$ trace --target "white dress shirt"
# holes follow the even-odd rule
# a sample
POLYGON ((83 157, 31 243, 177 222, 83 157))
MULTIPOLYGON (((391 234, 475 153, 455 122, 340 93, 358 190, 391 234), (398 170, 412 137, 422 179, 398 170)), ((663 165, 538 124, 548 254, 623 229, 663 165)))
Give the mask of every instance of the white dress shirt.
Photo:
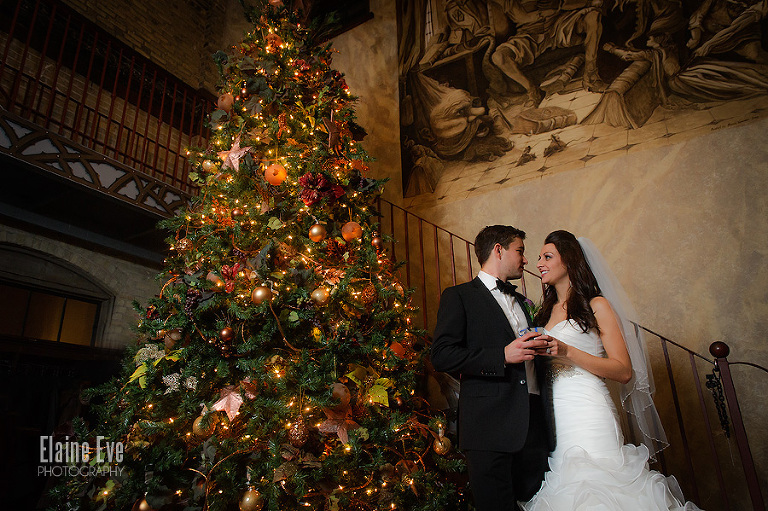
MULTIPOLYGON (((502 292, 498 287, 496 282, 497 278, 481 270, 478 274, 478 277, 489 290, 501 308, 507 318, 516 338, 521 336, 526 330, 528 326, 525 314, 519 302, 512 296, 502 292)), ((534 361, 525 361, 526 379, 529 393, 534 394, 540 394, 538 383, 536 377, 534 361)))

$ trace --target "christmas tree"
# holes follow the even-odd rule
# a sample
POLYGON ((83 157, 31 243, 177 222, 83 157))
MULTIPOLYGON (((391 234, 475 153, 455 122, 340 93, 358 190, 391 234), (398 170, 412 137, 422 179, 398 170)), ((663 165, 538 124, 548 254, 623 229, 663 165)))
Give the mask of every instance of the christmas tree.
POLYGON ((89 445, 122 446, 121 457, 105 448, 90 454, 90 465, 104 470, 80 471, 55 490, 54 497, 61 509, 306 510, 439 510, 456 508, 458 500, 453 478, 463 467, 445 435, 445 419, 434 415, 417 391, 425 356, 423 335, 409 324, 413 310, 377 231, 375 201, 384 183, 366 176, 368 158, 359 143, 364 130, 354 123, 354 101, 341 74, 331 68, 331 45, 317 45, 318 32, 302 24, 295 10, 275 0, 262 0, 250 15, 256 28, 229 52, 213 55, 222 76, 217 108, 209 117, 209 146, 189 151, 200 192, 188 209, 163 223, 172 235, 160 294, 145 306, 138 304, 140 342, 128 352, 121 376, 89 393, 98 420, 76 422, 76 439, 89 445))

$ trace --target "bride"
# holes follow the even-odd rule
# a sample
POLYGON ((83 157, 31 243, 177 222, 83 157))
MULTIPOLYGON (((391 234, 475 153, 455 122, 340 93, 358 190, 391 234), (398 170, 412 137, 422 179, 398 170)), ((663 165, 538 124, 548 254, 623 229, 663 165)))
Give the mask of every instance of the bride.
POLYGON ((545 327, 545 333, 554 338, 558 347, 551 359, 551 378, 556 434, 556 446, 549 459, 550 468, 539 491, 523 508, 528 511, 545 511, 696 510, 696 505, 685 501, 676 480, 648 468, 648 458, 666 446, 666 439, 652 400, 652 382, 638 330, 627 318, 633 311, 621 288, 590 241, 561 230, 547 235, 537 265, 546 288, 542 306, 534 322, 545 327), (633 427, 643 435, 643 443, 638 446, 624 443, 615 407, 605 383, 605 378, 622 383, 622 405, 628 412, 633 427))

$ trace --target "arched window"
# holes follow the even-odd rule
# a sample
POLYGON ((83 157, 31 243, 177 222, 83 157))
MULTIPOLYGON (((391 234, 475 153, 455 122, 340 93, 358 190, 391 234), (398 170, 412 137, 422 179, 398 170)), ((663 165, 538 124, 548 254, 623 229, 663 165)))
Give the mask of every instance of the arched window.
POLYGON ((81 269, 59 258, 25 247, 9 244, 0 244, 0 337, 21 340, 47 341, 89 346, 98 346, 111 311, 114 298, 108 290, 96 282, 81 269))

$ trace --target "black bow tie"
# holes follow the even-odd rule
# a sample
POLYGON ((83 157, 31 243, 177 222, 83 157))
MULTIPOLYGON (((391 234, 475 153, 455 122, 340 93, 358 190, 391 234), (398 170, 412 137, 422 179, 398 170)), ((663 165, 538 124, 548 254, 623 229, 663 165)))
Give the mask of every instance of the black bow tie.
POLYGON ((497 279, 496 282, 497 287, 502 293, 510 295, 515 295, 517 286, 501 280, 502 279, 497 279))

